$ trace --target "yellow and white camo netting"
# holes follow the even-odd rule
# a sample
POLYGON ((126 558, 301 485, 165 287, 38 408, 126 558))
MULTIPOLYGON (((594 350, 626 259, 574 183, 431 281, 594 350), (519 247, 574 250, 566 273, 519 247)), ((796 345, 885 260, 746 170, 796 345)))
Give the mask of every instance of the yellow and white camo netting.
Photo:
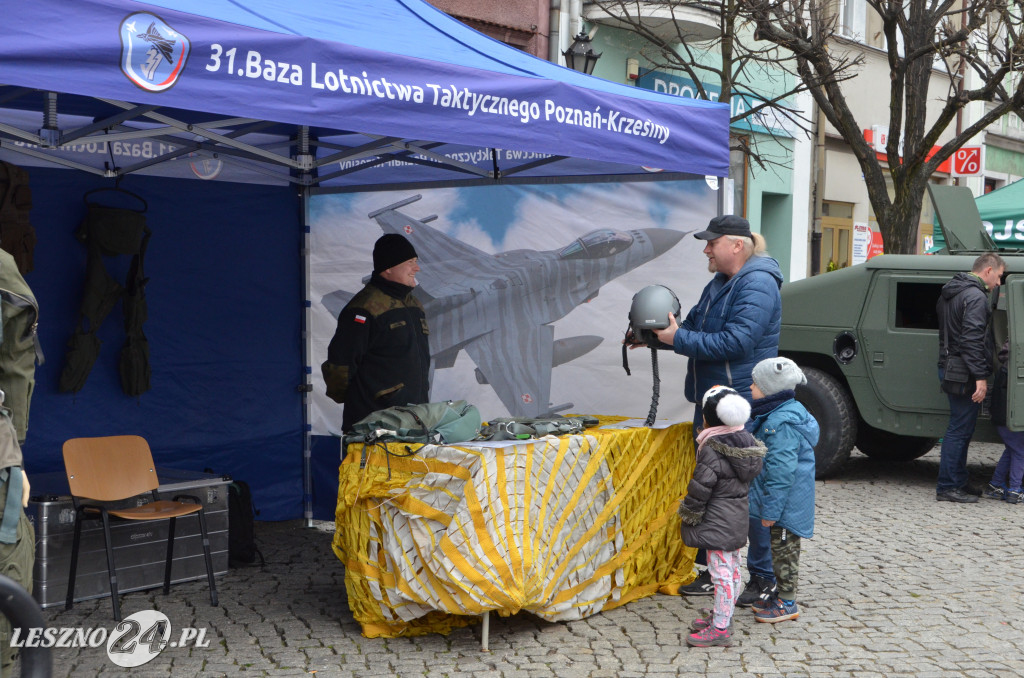
MULTIPOLYGON (((509 616, 524 609, 546 620, 576 620, 659 591, 675 594, 679 585, 690 581, 695 551, 682 545, 676 509, 695 467, 690 423, 659 429, 588 429, 587 434, 488 446, 389 445, 366 446, 366 468, 359 468, 364 445, 351 445, 341 468, 333 550, 345 565, 349 606, 367 637, 390 637, 442 633, 476 622, 486 610, 509 616)), ((603 425, 623 418, 602 417, 603 425)))

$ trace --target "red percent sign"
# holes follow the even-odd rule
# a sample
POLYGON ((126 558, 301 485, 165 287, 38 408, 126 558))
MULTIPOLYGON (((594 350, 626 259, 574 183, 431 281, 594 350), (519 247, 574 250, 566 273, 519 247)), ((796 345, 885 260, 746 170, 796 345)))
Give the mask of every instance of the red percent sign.
POLYGON ((962 176, 979 174, 981 170, 981 146, 975 146, 973 147, 963 147, 957 150, 953 157, 953 174, 962 176))

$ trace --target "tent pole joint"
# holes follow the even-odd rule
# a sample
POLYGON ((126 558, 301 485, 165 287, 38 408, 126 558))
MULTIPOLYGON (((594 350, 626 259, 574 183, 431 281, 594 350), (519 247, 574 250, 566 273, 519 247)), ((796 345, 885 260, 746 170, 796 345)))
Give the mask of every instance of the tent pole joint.
POLYGON ((39 130, 38 134, 41 141, 40 145, 46 148, 55 148, 59 146, 60 136, 58 124, 57 93, 52 91, 45 92, 45 103, 43 113, 43 128, 39 130))
POLYGON ((54 128, 44 128, 37 131, 40 139, 40 146, 47 148, 57 148, 60 146, 61 136, 61 131, 54 128))

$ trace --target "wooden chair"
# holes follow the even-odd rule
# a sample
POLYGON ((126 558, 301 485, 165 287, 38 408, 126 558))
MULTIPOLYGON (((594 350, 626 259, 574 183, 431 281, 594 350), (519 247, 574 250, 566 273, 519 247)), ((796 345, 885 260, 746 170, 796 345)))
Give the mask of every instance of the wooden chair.
POLYGON ((198 497, 186 495, 175 496, 173 501, 160 500, 157 491, 159 483, 149 445, 142 437, 132 435, 70 439, 63 444, 64 462, 75 511, 75 520, 66 609, 70 610, 73 606, 82 524, 84 520, 102 520, 111 596, 115 620, 122 621, 110 528, 111 516, 123 520, 138 521, 169 520, 164 585, 164 594, 169 594, 176 518, 194 514, 198 516, 212 605, 217 606, 218 602, 204 508, 198 497), (99 502, 115 502, 139 496, 150 493, 153 500, 140 506, 124 508, 110 508, 99 502))

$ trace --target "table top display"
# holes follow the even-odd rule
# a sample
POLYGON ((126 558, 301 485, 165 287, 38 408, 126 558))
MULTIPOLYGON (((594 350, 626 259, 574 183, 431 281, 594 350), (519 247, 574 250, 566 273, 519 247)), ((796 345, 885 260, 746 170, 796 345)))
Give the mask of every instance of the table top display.
MULTIPOLYGON (((690 578, 695 551, 682 545, 676 509, 694 469, 694 452, 690 422, 658 428, 589 428, 583 434, 519 441, 460 444, 456 446, 405 444, 351 445, 340 469, 334 550, 346 567, 346 584, 350 608, 368 638, 443 632, 475 622, 488 610, 507 616, 524 610, 550 621, 580 619, 660 591, 671 593, 690 578)), ((627 425, 622 417, 601 417, 601 425, 627 425)))

